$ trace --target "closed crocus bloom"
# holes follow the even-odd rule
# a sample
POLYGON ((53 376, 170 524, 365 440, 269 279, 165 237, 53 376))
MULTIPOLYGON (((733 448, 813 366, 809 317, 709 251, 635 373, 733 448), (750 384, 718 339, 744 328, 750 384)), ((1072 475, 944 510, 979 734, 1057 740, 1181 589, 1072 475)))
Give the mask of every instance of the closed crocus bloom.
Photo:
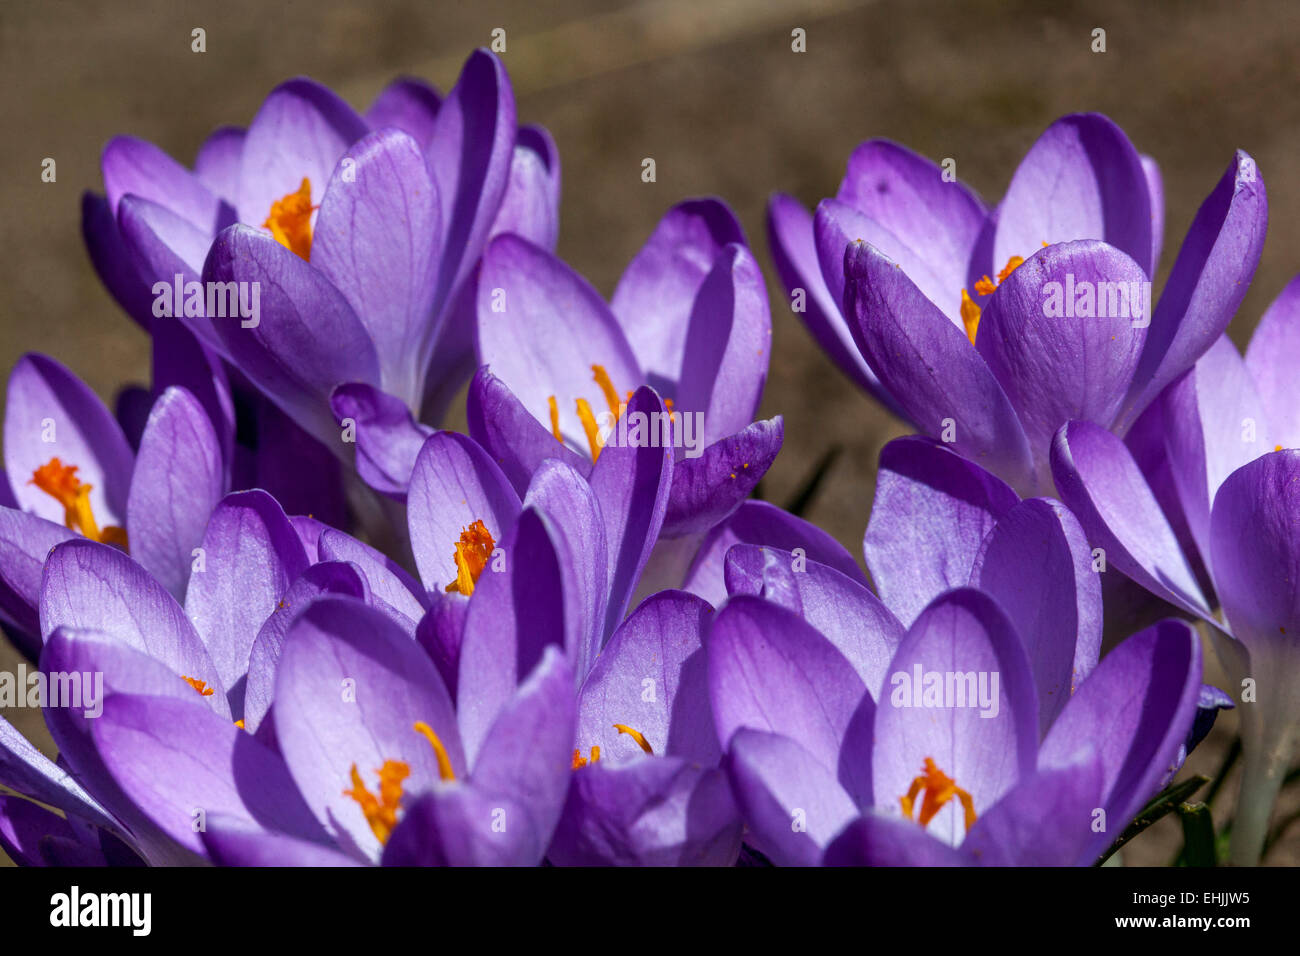
POLYGON ((1234 860, 1243 863, 1257 861, 1279 779, 1295 748, 1294 736, 1300 713, 1286 688, 1295 669, 1285 605, 1291 592, 1286 574, 1263 573, 1260 560, 1285 569, 1296 537, 1289 518, 1289 482, 1300 437, 1292 426, 1298 397, 1287 365, 1300 356, 1298 286, 1294 280, 1266 310, 1244 360, 1225 335, 1149 408, 1125 442, 1087 422, 1069 422, 1055 437, 1052 464, 1057 486, 1096 545, 1102 547, 1112 565, 1154 595, 1211 624, 1224 665, 1237 682, 1249 681, 1250 693, 1242 689, 1243 745, 1249 771, 1243 779, 1242 815, 1234 826, 1234 860), (1259 574, 1244 573, 1249 566, 1261 569, 1259 574))
POLYGON ((1267 219, 1265 192, 1253 160, 1240 151, 1194 220, 1157 306, 1151 307, 1150 281, 1158 258, 1163 216, 1159 175, 1153 162, 1139 155, 1116 125, 1096 113, 1065 116, 1046 131, 1022 161, 1002 202, 992 211, 939 167, 889 142, 867 142, 853 154, 839 196, 820 205, 814 220, 789 197, 774 198, 769 218, 775 254, 787 288, 806 291, 804 320, 820 343, 854 379, 898 410, 922 432, 948 442, 1025 493, 1050 492, 1049 454, 1052 434, 1069 419, 1086 419, 1123 435, 1150 402, 1214 343, 1243 298, 1259 258, 1267 219))

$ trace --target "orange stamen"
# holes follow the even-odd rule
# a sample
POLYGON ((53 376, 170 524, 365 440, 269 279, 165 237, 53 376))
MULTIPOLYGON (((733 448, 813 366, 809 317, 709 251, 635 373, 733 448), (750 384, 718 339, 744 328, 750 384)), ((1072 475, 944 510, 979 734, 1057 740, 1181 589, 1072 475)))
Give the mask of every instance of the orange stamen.
POLYGON ((602 391, 605 397, 610 411, 616 421, 620 412, 620 402, 617 391, 614 387, 612 382, 604 367, 599 365, 592 365, 594 380, 602 391))
POLYGON ((455 547, 454 557, 457 569, 457 579, 445 587, 445 592, 459 592, 467 597, 473 594, 475 586, 495 547, 494 539, 482 520, 477 520, 467 528, 463 530, 455 547))
POLYGON ((645 753, 653 755, 653 751, 651 746, 642 733, 626 725, 617 723, 612 726, 620 733, 630 735, 645 753))
POLYGON ((956 786, 955 781, 944 774, 930 757, 925 757, 923 773, 913 780, 907 794, 899 798, 904 817, 912 820, 916 797, 924 794, 917 823, 925 827, 943 807, 956 796, 964 810, 965 827, 968 832, 977 819, 971 795, 966 791, 956 786))
POLYGON ((590 760, 582 757, 579 748, 574 749, 571 766, 571 769, 576 770, 587 765, 589 762, 594 763, 600 761, 600 750, 599 746, 592 746, 590 749, 590 760))
POLYGON ((603 445, 599 433, 599 428, 588 402, 583 398, 577 398, 576 403, 577 413, 587 439, 593 462, 598 460, 601 449, 603 445))
POLYGON ((311 186, 309 178, 304 177, 298 190, 287 194, 272 204, 270 212, 262 227, 270 230, 274 239, 286 248, 306 261, 310 259, 312 239, 311 214, 318 207, 311 204, 311 186))
MULTIPOLYGON (((969 339, 973 345, 975 341, 982 310, 980 306, 972 300, 967 290, 963 289, 960 310, 962 321, 969 339)), ((986 275, 976 281, 974 288, 977 294, 984 296, 991 295, 1001 283, 1017 268, 1025 262, 1022 256, 1011 256, 995 280, 986 275)))
POLYGON ((440 778, 444 781, 451 781, 455 779, 455 774, 447 752, 439 737, 427 723, 421 721, 414 724, 413 729, 427 739, 434 751, 438 765, 440 778))
POLYGON ((381 768, 375 771, 379 775, 380 785, 378 798, 367 789, 355 763, 351 767, 352 789, 343 791, 343 795, 351 798, 359 804, 367 823, 381 844, 386 844, 397 823, 397 813, 402 795, 402 783, 410 774, 409 766, 401 761, 385 760, 381 768))
POLYGON ((64 465, 57 456, 49 461, 35 470, 29 482, 59 502, 65 508, 65 526, 71 530, 77 531, 89 539, 118 546, 125 550, 128 544, 126 532, 118 526, 107 526, 101 530, 95 519, 89 496, 94 486, 83 483, 76 477, 77 465, 64 465))

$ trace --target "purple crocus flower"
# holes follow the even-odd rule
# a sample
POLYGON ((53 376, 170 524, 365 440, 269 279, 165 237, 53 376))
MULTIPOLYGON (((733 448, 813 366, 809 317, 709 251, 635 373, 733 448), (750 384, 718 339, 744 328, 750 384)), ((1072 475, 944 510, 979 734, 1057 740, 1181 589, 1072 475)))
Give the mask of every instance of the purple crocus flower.
POLYGON ((1134 636, 1110 653, 1077 688, 1040 741, 1038 696, 1029 659, 1011 621, 993 598, 975 589, 961 588, 941 594, 922 611, 893 652, 878 696, 835 645, 791 610, 757 597, 738 595, 718 612, 708 642, 710 690, 715 723, 726 750, 725 766, 754 843, 777 864, 953 865, 1084 865, 1093 862, 1159 785, 1176 756, 1195 715, 1201 670, 1199 644, 1185 623, 1170 620, 1134 636))
POLYGON ((1292 688, 1297 663, 1290 576, 1296 542, 1290 483, 1300 467, 1294 423, 1297 398, 1290 369, 1300 351, 1300 285, 1294 280, 1268 309, 1256 331, 1245 360, 1224 336, 1189 371, 1172 384, 1136 425, 1128 444, 1087 422, 1070 422, 1056 434, 1051 464, 1060 493, 1115 567, 1158 598, 1210 623, 1224 667, 1243 690, 1242 727, 1247 770, 1243 783, 1242 811, 1234 828, 1234 861, 1247 864, 1257 860, 1280 777, 1295 750, 1300 701, 1292 688))
POLYGON ((1159 251, 1163 216, 1159 172, 1107 118, 1093 114, 1067 115, 1049 127, 1020 164, 1001 203, 992 211, 939 167, 892 143, 871 140, 853 153, 837 198, 821 203, 814 220, 789 197, 775 196, 768 216, 777 265, 788 288, 806 292, 805 322, 819 342, 856 381, 897 409, 924 433, 945 440, 1023 491, 1050 490, 1049 451, 1052 434, 1069 419, 1086 419, 1123 434, 1146 405, 1212 345, 1237 309, 1257 265, 1267 221, 1266 193, 1252 158, 1239 151, 1195 218, 1154 313, 1146 307, 1159 251))
POLYGON ((476 270, 479 254, 495 229, 522 230, 540 242, 554 242, 559 171, 553 143, 541 129, 516 130, 513 98, 505 71, 495 56, 483 50, 470 56, 457 84, 445 100, 419 81, 400 80, 385 90, 364 118, 321 85, 300 77, 273 90, 247 130, 220 130, 204 144, 192 173, 148 143, 123 137, 110 142, 104 154, 105 202, 88 201, 86 234, 102 276, 131 314, 140 315, 143 290, 174 282, 238 283, 241 290, 260 289, 259 316, 209 314, 205 304, 179 317, 207 348, 227 361, 307 432, 334 448, 340 435, 329 402, 335 386, 352 383, 378 390, 417 415, 423 403, 439 415, 471 350, 468 306, 457 302, 476 270))
POLYGON ((518 490, 524 487, 542 459, 558 458, 585 474, 607 444, 640 442, 673 445, 673 483, 662 534, 671 538, 705 531, 730 514, 752 491, 779 451, 783 433, 781 418, 754 422, 770 357, 770 315, 762 276, 731 211, 718 200, 691 200, 671 208, 626 269, 609 305, 584 279, 544 249, 515 235, 498 236, 485 253, 478 291, 478 359, 484 365, 471 386, 468 411, 471 434, 497 459, 518 490), (640 424, 627 403, 643 384, 660 394, 672 420, 668 429, 656 418, 640 424))
POLYGON ((161 393, 150 409, 136 450, 131 447, 114 417, 87 386, 61 364, 34 353, 18 361, 8 383, 4 438, 7 503, 0 511, 0 608, 20 646, 34 658, 40 646, 36 603, 46 556, 57 543, 79 537, 130 549, 133 557, 179 600, 184 597, 196 549, 202 544, 209 517, 229 486, 228 462, 219 436, 200 401, 187 389, 174 385, 161 393))

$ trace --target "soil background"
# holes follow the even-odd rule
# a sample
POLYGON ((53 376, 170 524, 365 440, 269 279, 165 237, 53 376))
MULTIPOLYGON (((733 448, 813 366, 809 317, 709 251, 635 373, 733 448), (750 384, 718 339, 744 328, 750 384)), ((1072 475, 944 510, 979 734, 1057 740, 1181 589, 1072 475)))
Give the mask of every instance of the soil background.
MULTIPOLYGON (((768 255, 763 214, 771 191, 789 191, 810 206, 835 192, 851 149, 866 138, 889 137, 935 159, 956 158, 958 175, 991 202, 1003 193, 1019 159, 1051 120, 1070 111, 1106 112, 1162 167, 1167 221, 1157 293, 1195 212, 1239 147, 1252 153, 1269 188, 1270 228, 1260 269, 1229 334, 1243 348, 1263 309, 1300 268, 1300 97, 1296 97, 1300 6, 1292 0, 1193 2, 977 0, 555 0, 551 2, 356 0, 136 0, 101 3, 7 0, 0 4, 0 101, 6 134, 0 165, 0 372, 29 350, 53 354, 110 401, 123 384, 148 381, 149 343, 99 285, 81 242, 79 202, 84 190, 102 191, 98 154, 109 137, 122 132, 151 140, 187 164, 211 128, 247 124, 268 90, 291 75, 309 74, 363 109, 392 76, 411 73, 449 90, 467 52, 504 27, 520 122, 546 125, 560 145, 564 184, 559 253, 606 295, 665 210, 684 196, 723 196, 737 213, 770 280, 775 348, 761 414, 785 416, 785 447, 762 487, 769 500, 787 502, 832 447, 839 451, 806 515, 859 555, 881 446, 907 429, 852 386, 822 355, 789 309, 768 255), (656 159, 657 183, 640 181, 642 158, 656 159), (57 159, 57 182, 40 181, 43 158, 57 159), (791 52, 791 30, 806 30, 807 52, 791 52), (191 52, 191 30, 206 30, 206 53, 191 52), (1091 52, 1095 28, 1106 30, 1106 52, 1091 52)), ((1181 846, 1178 825, 1168 819, 1125 848, 1126 864, 1164 865, 1181 846)), ((1185 771, 1215 772, 1233 735, 1236 720, 1228 714, 1185 771)), ((3 715, 53 754, 38 713, 10 709, 3 715)), ((1272 865, 1300 862, 1299 825, 1269 853, 1272 865)), ((1231 811, 1233 780, 1215 803, 1216 820, 1231 811)), ((12 670, 17 657, 0 638, 0 669, 12 670)))

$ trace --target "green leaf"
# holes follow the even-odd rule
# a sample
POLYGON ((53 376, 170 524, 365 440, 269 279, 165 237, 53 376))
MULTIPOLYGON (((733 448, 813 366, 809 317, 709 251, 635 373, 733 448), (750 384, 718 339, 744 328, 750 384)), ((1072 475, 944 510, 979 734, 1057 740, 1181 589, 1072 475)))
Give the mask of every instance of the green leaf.
POLYGON ((1182 825, 1184 840, 1184 846, 1179 859, 1179 865, 1194 867, 1213 867, 1217 865, 1216 842, 1213 821, 1209 807, 1204 803, 1189 804, 1181 803, 1177 809, 1182 825))
POLYGON ((1208 777, 1196 775, 1185 780, 1172 784, 1150 801, 1094 865, 1098 866, 1128 842, 1165 816, 1177 809, 1178 805, 1184 802, 1209 781, 1208 777))

